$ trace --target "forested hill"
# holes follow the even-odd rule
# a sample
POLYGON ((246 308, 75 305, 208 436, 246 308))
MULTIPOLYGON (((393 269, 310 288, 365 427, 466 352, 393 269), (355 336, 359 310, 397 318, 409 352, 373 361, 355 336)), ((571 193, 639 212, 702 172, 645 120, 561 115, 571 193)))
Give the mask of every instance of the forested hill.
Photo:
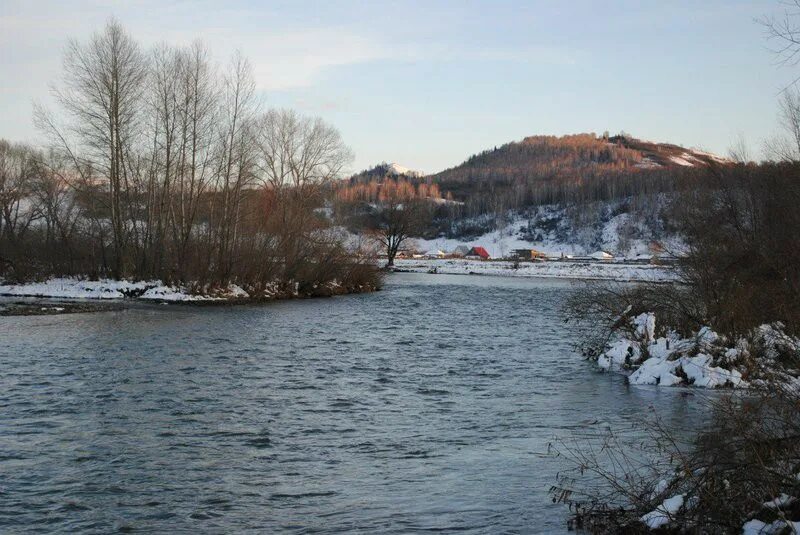
POLYGON ((674 215, 668 209, 676 195, 707 182, 711 171, 732 165, 732 161, 709 153, 672 144, 643 141, 627 135, 609 136, 578 134, 566 136, 532 136, 473 155, 459 165, 435 174, 411 173, 396 164, 382 164, 353 176, 337 189, 337 211, 346 227, 357 228, 347 217, 361 213, 360 203, 377 203, 398 193, 403 199, 431 199, 432 216, 416 229, 418 236, 434 241, 439 238, 467 239, 492 247, 490 233, 506 235, 543 250, 584 252, 602 249, 624 254, 645 253, 650 242, 674 239, 674 215))
POLYGON ((365 184, 374 181, 380 181, 386 178, 405 178, 414 181, 418 180, 425 175, 418 171, 412 170, 395 163, 383 162, 373 167, 362 171, 351 176, 348 181, 351 185, 360 184, 365 184))
POLYGON ((482 181, 494 182, 559 178, 568 180, 575 177, 604 175, 666 168, 697 167, 728 163, 726 159, 704 152, 680 147, 672 144, 648 142, 625 136, 617 136, 609 138, 597 137, 593 134, 579 134, 560 137, 550 136, 530 136, 518 142, 512 142, 472 156, 462 164, 433 175, 433 179, 441 183, 452 183, 482 181))
POLYGON ((521 209, 544 204, 606 201, 674 191, 688 177, 702 176, 710 167, 729 165, 731 161, 712 154, 671 144, 643 141, 628 135, 600 136, 591 133, 562 136, 532 136, 475 154, 459 165, 428 176, 395 164, 383 163, 354 175, 349 180, 350 185, 366 184, 392 179, 437 186, 442 195, 464 203, 461 216, 472 216, 507 209, 521 209))
POLYGON ((644 141, 623 135, 608 137, 591 134, 560 136, 533 136, 473 155, 462 164, 427 177, 430 181, 437 183, 443 192, 451 192, 455 198, 471 204, 473 213, 493 211, 491 204, 514 208, 557 202, 587 202, 612 199, 672 190, 679 178, 712 166, 729 164, 729 160, 704 152, 685 148, 670 144, 644 141))

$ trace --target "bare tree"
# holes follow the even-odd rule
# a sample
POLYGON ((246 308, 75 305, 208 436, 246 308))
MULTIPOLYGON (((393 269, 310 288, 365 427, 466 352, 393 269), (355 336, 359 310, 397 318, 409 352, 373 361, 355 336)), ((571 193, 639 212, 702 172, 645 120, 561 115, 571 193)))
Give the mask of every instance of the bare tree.
POLYGON ((783 92, 779 101, 779 123, 784 134, 774 137, 765 143, 765 152, 768 158, 779 161, 792 162, 800 161, 800 91, 794 88, 787 88, 783 92))
POLYGON ((328 238, 318 232, 314 210, 322 205, 326 185, 339 176, 344 166, 352 160, 352 153, 342 140, 338 130, 317 118, 303 117, 290 110, 270 110, 261 117, 258 127, 259 153, 258 167, 260 181, 269 188, 275 199, 273 218, 278 224, 273 227, 281 230, 277 233, 276 249, 281 252, 285 270, 289 276, 293 276, 300 265, 307 263, 308 256, 312 255, 319 242, 328 238))
POLYGON ((387 266, 393 266, 396 257, 401 248, 409 239, 418 234, 425 226, 429 217, 429 208, 426 201, 422 200, 399 196, 392 196, 376 207, 371 215, 369 225, 369 232, 386 249, 387 259, 387 266))
POLYGON ((786 0, 785 5, 786 7, 781 17, 764 18, 759 21, 766 30, 768 40, 776 44, 773 51, 784 65, 794 66, 800 63, 800 32, 797 25, 796 20, 800 12, 800 0, 786 0))
MULTIPOLYGON (((82 168, 86 161, 108 186, 110 216, 112 232, 114 261, 112 269, 116 277, 122 276, 126 268, 125 257, 127 234, 126 220, 130 215, 123 212, 123 197, 129 193, 131 156, 135 153, 140 124, 141 101, 147 74, 147 62, 138 45, 116 20, 111 20, 102 32, 95 34, 86 44, 73 40, 68 44, 64 59, 64 78, 62 87, 54 91, 58 101, 71 119, 67 132, 57 132, 57 138, 62 141, 64 150, 71 155, 80 154, 81 163, 75 155, 76 168, 82 168)), ((54 121, 47 121, 48 126, 54 126, 54 121)))
POLYGON ((228 278, 232 268, 234 247, 238 230, 242 192, 252 182, 253 176, 254 140, 254 115, 256 110, 255 85, 250 64, 238 51, 231 60, 228 73, 224 81, 224 89, 222 98, 220 140, 218 187, 221 197, 221 206, 218 215, 218 243, 216 264, 218 272, 222 279, 228 278))
POLYGON ((0 139, 0 236, 9 246, 13 246, 23 239, 32 222, 40 216, 39 206, 32 197, 34 172, 35 168, 35 155, 32 149, 24 145, 13 145, 0 139))
POLYGON ((201 43, 195 42, 184 53, 183 69, 179 73, 180 79, 179 92, 181 112, 180 119, 180 156, 178 160, 176 191, 171 200, 170 208, 173 224, 173 237, 177 250, 176 261, 182 270, 185 265, 202 198, 207 189, 212 176, 214 164, 213 159, 215 119, 217 115, 217 104, 219 93, 214 72, 211 65, 208 52, 201 43))

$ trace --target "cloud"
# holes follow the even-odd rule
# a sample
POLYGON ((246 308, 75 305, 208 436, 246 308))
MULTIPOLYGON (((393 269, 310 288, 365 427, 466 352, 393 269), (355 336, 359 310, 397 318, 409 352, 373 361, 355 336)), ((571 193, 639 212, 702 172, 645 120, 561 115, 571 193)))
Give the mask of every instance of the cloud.
POLYGON ((265 90, 282 90, 312 86, 328 68, 389 59, 393 57, 392 51, 375 39, 341 29, 327 28, 290 30, 260 35, 241 35, 234 39, 236 47, 224 46, 223 41, 230 43, 231 39, 222 32, 212 37, 205 33, 204 37, 213 51, 227 48, 231 51, 237 48, 250 60, 258 86, 265 90))

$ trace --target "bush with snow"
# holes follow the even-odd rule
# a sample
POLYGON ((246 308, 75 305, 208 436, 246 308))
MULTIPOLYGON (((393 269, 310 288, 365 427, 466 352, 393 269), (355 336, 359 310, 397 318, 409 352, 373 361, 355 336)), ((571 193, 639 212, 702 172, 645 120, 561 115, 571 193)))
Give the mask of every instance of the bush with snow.
POLYGON ((795 381, 800 372, 786 365, 795 361, 800 351, 800 340, 785 333, 783 325, 779 323, 759 326, 747 336, 732 340, 718 334, 708 327, 703 328, 689 337, 682 337, 673 331, 665 331, 662 336, 656 336, 656 319, 654 313, 643 313, 621 322, 623 328, 618 339, 610 343, 604 352, 598 356, 597 363, 602 369, 629 372, 628 379, 631 384, 672 386, 677 385, 689 385, 701 387, 747 387, 751 381, 779 378, 785 382, 795 381))

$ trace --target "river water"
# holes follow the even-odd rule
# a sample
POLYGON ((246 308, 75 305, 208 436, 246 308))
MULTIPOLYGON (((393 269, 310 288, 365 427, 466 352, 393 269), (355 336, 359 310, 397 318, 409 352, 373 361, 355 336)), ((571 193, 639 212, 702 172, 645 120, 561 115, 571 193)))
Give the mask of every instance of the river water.
POLYGON ((391 532, 539 533, 565 531, 566 507, 550 503, 548 490, 565 461, 546 455, 552 438, 607 426, 629 426, 655 405, 668 423, 692 421, 698 401, 680 389, 627 386, 621 376, 599 373, 573 350, 574 333, 560 309, 574 287, 568 282, 440 275, 394 274, 383 291, 372 294, 234 307, 140 306, 120 311, 71 315, 0 318, 0 532, 304 533, 391 532))

